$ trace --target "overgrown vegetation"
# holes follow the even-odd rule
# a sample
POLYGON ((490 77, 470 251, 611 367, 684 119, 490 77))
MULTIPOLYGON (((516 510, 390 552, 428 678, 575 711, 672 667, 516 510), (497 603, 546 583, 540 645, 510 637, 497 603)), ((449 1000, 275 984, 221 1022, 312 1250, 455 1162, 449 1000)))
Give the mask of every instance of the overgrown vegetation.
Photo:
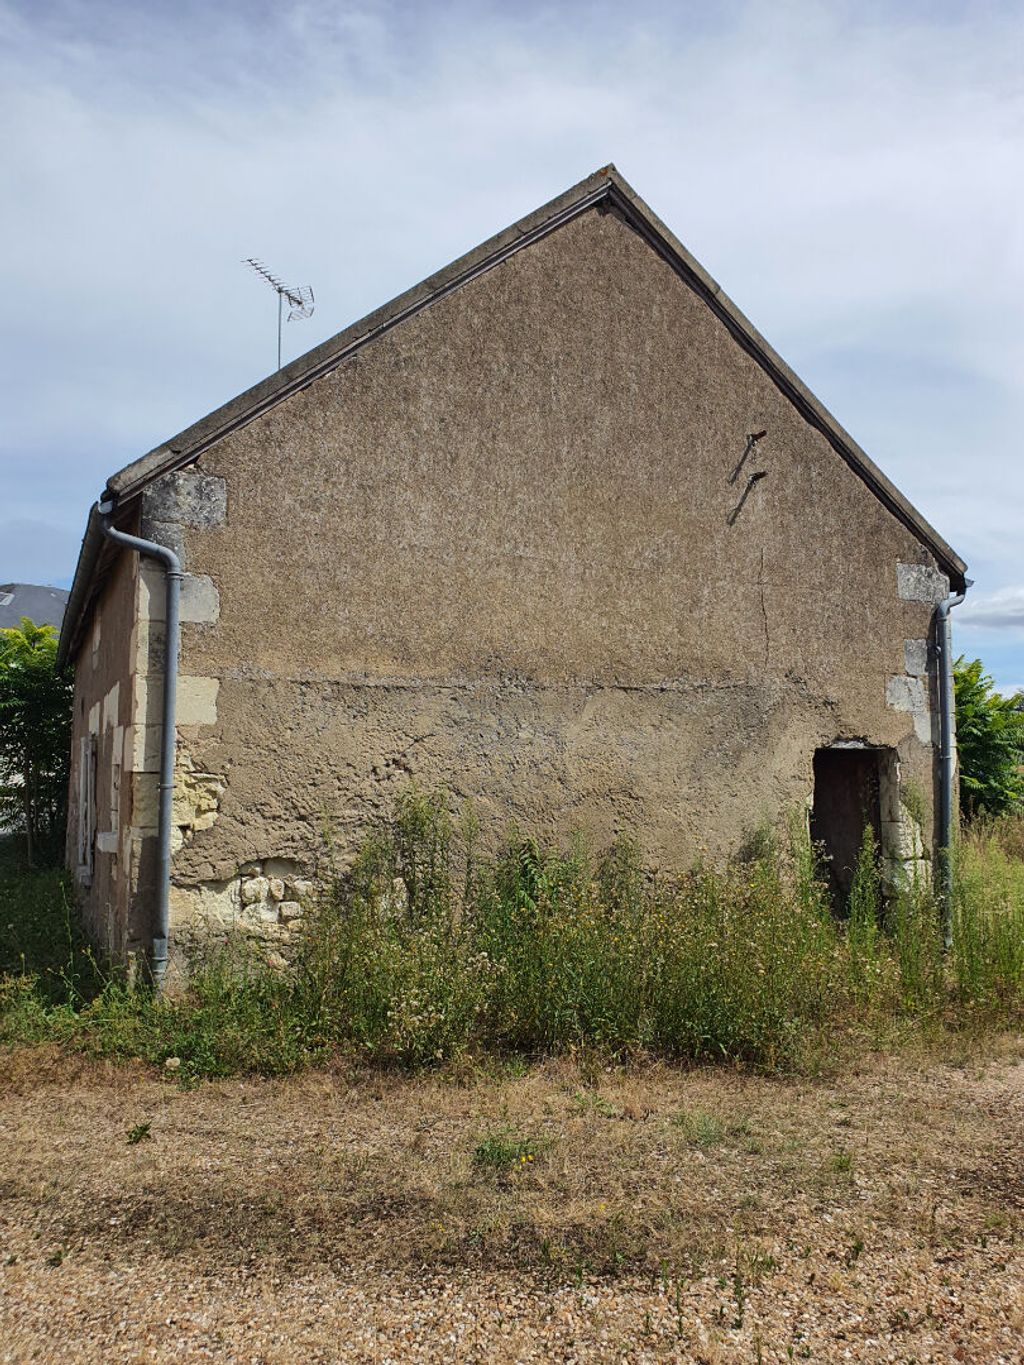
POLYGON ((187 995, 160 999, 98 974, 69 935, 66 903, 53 879, 25 897, 23 878, 0 877, 0 923, 7 926, 0 986, 0 1041, 54 1041, 171 1066, 183 1079, 245 1071, 285 1072, 338 1051, 381 1064, 417 1068, 471 1055, 599 1054, 721 1061, 770 1070, 819 1067, 839 1049, 943 1031, 1016 1026, 1024 1009, 1024 819, 981 823, 963 839, 958 862, 952 952, 943 951, 938 908, 926 887, 907 887, 897 898, 883 898, 872 850, 866 843, 845 923, 833 918, 805 835, 797 830, 783 848, 766 836, 752 842, 753 853, 720 871, 701 865, 674 877, 644 875, 635 849, 625 841, 596 858, 581 843, 561 853, 516 839, 499 858, 480 858, 472 820, 452 823, 442 798, 410 794, 400 801, 395 818, 368 838, 354 867, 328 875, 312 906, 292 971, 275 970, 250 943, 219 943, 195 961, 187 995), (50 962, 17 959, 13 946, 33 935, 50 962))
POLYGON ((954 663, 954 676, 961 810, 966 819, 971 820, 980 815, 996 816, 1024 809, 1024 694, 1008 697, 999 694, 991 677, 985 674, 980 660, 967 661, 961 656, 954 663))
POLYGON ((27 864, 23 840, 12 835, 0 836, 0 1002, 26 993, 42 1007, 91 998, 101 987, 102 979, 82 935, 77 915, 73 912, 71 891, 63 873, 54 867, 38 869, 27 864))
POLYGON ((24 616, 19 627, 0 629, 0 830, 11 829, 22 832, 27 865, 52 862, 61 856, 66 820, 71 737, 72 680, 56 673, 57 633, 51 625, 38 626, 24 616))

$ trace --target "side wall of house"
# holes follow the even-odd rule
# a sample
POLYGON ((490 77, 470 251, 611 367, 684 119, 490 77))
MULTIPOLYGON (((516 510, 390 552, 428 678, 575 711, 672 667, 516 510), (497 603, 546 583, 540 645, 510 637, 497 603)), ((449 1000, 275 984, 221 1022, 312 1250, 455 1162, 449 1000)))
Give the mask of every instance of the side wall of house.
POLYGON ((890 861, 914 870, 933 842, 934 681, 929 642, 933 609, 948 587, 931 554, 877 499, 694 293, 616 214, 593 210, 408 320, 341 366, 209 449, 194 467, 165 477, 146 492, 147 531, 181 549, 191 580, 183 639, 174 913, 180 923, 211 913, 284 925, 326 821, 343 849, 411 778, 473 800, 484 830, 499 834, 511 824, 557 838, 578 827, 600 840, 629 829, 660 866, 684 864, 700 847, 722 857, 762 819, 774 821, 809 799, 814 751, 838 741, 883 747, 891 758, 882 811, 890 861))
POLYGON ((134 949, 131 908, 136 877, 130 842, 126 840, 132 800, 130 763, 133 698, 131 659, 137 586, 133 557, 125 555, 116 562, 93 610, 90 629, 75 660, 72 749, 67 842, 67 858, 88 933, 101 951, 122 959, 134 949))

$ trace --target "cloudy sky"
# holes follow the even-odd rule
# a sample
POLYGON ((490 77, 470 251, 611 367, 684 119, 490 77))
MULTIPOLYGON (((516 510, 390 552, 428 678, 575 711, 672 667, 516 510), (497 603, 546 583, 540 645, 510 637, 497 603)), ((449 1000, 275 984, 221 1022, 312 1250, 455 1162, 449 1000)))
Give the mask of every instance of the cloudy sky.
POLYGON ((289 281, 316 286, 315 318, 286 328, 286 359, 299 354, 603 164, 613 160, 780 352, 968 563, 976 587, 958 615, 957 647, 982 658, 1002 688, 1024 687, 1024 24, 1023 5, 948 0, 568 3, 377 0, 173 0, 0 0, 0 234, 4 291, 0 322, 0 579, 69 584, 88 507, 110 474, 275 367, 275 299, 239 262, 257 254, 289 281))

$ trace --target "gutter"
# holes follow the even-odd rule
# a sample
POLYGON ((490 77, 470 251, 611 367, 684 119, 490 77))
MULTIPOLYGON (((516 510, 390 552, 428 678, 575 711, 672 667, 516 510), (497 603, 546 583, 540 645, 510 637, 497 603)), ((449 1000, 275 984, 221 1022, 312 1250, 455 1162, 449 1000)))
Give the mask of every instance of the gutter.
MULTIPOLYGON (((940 709, 939 825, 938 854, 939 890, 944 945, 948 950, 952 945, 953 839, 953 791, 956 763, 955 702, 950 611, 965 600, 965 592, 959 592, 937 605, 935 613, 935 627, 940 709)), ((970 580, 965 580, 965 588, 970 585, 970 580)))
POLYGON ((80 624, 85 622, 91 592, 104 539, 102 531, 98 504, 93 504, 89 513, 70 594, 66 605, 59 638, 56 660, 56 666, 59 671, 64 671, 72 659, 77 641, 81 633, 80 624))
POLYGON ((153 933, 150 967, 154 989, 160 993, 165 980, 168 957, 169 907, 173 787, 176 735, 175 724, 180 625, 180 593, 182 578, 182 567, 177 555, 166 547, 116 529, 111 522, 115 503, 104 494, 105 499, 94 507, 102 537, 161 563, 164 570, 166 598, 166 629, 163 672, 163 686, 159 780, 157 893, 156 922, 153 933))

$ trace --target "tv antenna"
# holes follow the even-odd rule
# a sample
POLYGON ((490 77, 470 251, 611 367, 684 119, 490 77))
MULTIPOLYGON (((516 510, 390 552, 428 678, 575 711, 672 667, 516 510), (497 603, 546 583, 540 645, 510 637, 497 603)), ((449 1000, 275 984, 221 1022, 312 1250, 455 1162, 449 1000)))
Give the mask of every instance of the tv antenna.
POLYGON ((283 306, 286 301, 290 308, 286 321, 306 320, 314 313, 314 294, 311 286, 291 287, 284 285, 282 281, 271 273, 258 258, 246 258, 242 261, 268 283, 278 295, 277 370, 281 370, 281 357, 283 306))

